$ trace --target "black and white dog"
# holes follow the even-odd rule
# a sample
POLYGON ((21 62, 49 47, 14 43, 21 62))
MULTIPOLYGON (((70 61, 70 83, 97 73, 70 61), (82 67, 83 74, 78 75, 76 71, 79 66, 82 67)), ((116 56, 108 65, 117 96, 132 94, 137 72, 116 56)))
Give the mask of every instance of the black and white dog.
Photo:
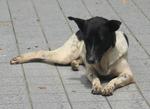
POLYGON ((121 22, 116 20, 110 20, 100 17, 95 17, 86 20, 72 17, 67 17, 71 20, 75 21, 79 28, 79 31, 71 36, 65 44, 61 47, 55 50, 49 51, 39 51, 28 53, 18 56, 14 58, 9 62, 12 64, 18 64, 27 62, 32 61, 40 60, 41 61, 52 63, 63 64, 61 65, 71 64, 73 69, 77 71, 79 64, 84 64, 86 69, 86 73, 89 80, 91 81, 92 85, 92 93, 94 94, 111 95, 115 89, 124 86, 133 82, 134 82, 133 75, 127 61, 127 55, 129 42, 126 36, 123 32, 119 31, 116 31, 120 28, 121 22), (106 76, 111 75, 115 76, 115 78, 110 81, 106 86, 102 87, 99 76, 100 75, 106 76))

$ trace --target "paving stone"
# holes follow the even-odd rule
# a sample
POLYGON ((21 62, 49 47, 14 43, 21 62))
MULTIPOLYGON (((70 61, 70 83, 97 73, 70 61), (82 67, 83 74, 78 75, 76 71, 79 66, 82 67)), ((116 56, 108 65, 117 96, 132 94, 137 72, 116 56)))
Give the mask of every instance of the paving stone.
POLYGON ((1 63, 0 65, 0 69, 4 69, 0 71, 0 76, 1 78, 10 77, 23 77, 23 74, 21 70, 22 70, 20 65, 17 65, 13 66, 15 65, 11 65, 8 63, 1 63))
POLYGON ((124 109, 149 109, 149 108, 146 103, 142 100, 129 100, 127 101, 111 101, 110 103, 113 109, 121 109, 119 108, 124 109))
POLYGON ((60 93, 64 93, 64 89, 63 89, 62 85, 55 84, 51 85, 47 84, 49 85, 42 84, 44 85, 30 85, 29 88, 31 94, 50 94, 57 93, 55 94, 60 93))
POLYGON ((71 109, 70 105, 68 104, 70 103, 65 102, 61 102, 59 103, 35 103, 33 104, 33 108, 38 109, 42 109, 44 106, 44 109, 71 109))
POLYGON ((142 0, 144 1, 136 0, 131 0, 134 1, 135 5, 140 8, 140 9, 150 20, 150 15, 149 10, 150 8, 148 4, 150 4, 150 1, 148 0, 142 0))
POLYGON ((69 84, 65 85, 66 88, 68 93, 74 92, 77 93, 91 93, 91 87, 93 87, 89 84, 69 84))
POLYGON ((1 9, 0 14, 1 16, 0 17, 1 21, 10 21, 10 17, 7 15, 9 15, 9 11, 7 9, 7 4, 5 0, 1 0, 0 3, 0 11, 1 9))
POLYGON ((150 81, 137 81, 137 84, 142 91, 150 91, 150 86, 149 88, 150 84, 150 81))
POLYGON ((37 85, 50 84, 54 84, 52 85, 56 84, 54 85, 60 85, 61 83, 60 79, 57 77, 47 77, 49 76, 42 77, 38 76, 40 77, 34 76, 36 77, 28 77, 27 79, 29 83, 29 85, 37 85))
POLYGON ((76 92, 72 92, 68 94, 71 102, 93 102, 104 101, 105 102, 106 101, 105 97, 104 97, 100 95, 94 95, 90 93, 80 93, 76 92))
POLYGON ((9 86, 13 85, 11 86, 15 85, 13 86, 20 85, 25 85, 25 82, 23 77, 13 77, 15 78, 11 77, 7 77, 3 78, 5 77, 0 77, 0 86, 9 86))
POLYGON ((111 101, 120 101, 124 100, 122 101, 127 100, 127 101, 130 100, 134 100, 132 101, 137 100, 142 100, 143 98, 138 91, 129 91, 123 92, 119 91, 121 92, 114 92, 113 96, 106 97, 111 101))
POLYGON ((24 66, 27 77, 33 77, 31 76, 35 77, 34 76, 44 77, 48 76, 49 77, 58 77, 58 74, 55 66, 53 65, 43 63, 39 63, 38 62, 34 63, 29 63, 22 65, 24 66))
POLYGON ((150 95, 149 91, 142 91, 143 94, 148 103, 150 103, 150 95))
POLYGON ((111 109, 108 104, 107 102, 88 102, 84 101, 86 102, 76 102, 72 103, 73 107, 73 109, 111 109))
POLYGON ((41 0, 43 1, 39 0, 33 0, 39 17, 40 18, 40 22, 45 34, 48 41, 48 45, 49 45, 51 49, 55 49, 61 46, 68 38, 72 33, 71 32, 64 17, 63 18, 63 14, 59 8, 59 6, 56 0, 41 0))
POLYGON ((137 38, 138 39, 139 39, 142 44, 142 45, 146 45, 147 44, 143 42, 148 40, 147 39, 146 37, 150 36, 149 35, 149 27, 150 29, 149 23, 150 23, 146 17, 142 14, 140 10, 138 10, 136 6, 130 1, 126 4, 124 5, 120 2, 118 2, 114 0, 113 1, 109 0, 109 1, 115 9, 117 12, 128 26, 133 33, 137 38), (142 34, 142 38, 139 37, 141 37, 140 35, 142 34))
MULTIPOLYGON (((58 0, 60 5, 61 5, 61 7, 63 11, 64 12, 66 17, 70 16, 82 18, 87 19, 85 18, 90 18, 90 16, 88 12, 80 0, 75 0, 77 1, 72 0, 68 0, 62 1, 63 0, 58 0), (78 8, 79 6, 80 8, 81 9, 78 8)), ((69 21, 70 26, 71 26, 73 31, 76 32, 78 29, 77 25, 73 22, 71 21, 69 21)))
POLYGON ((47 94, 32 94, 31 99, 32 97, 32 102, 35 103, 60 103, 67 102, 67 99, 65 94, 61 94, 58 92, 59 93, 47 94))
POLYGON ((17 86, 13 85, 15 86, 11 86, 5 85, 7 86, 1 86, 0 89, 0 95, 5 95, 10 94, 8 95, 13 94, 11 95, 16 94, 21 94, 28 93, 26 91, 26 87, 24 86, 17 86))
POLYGON ((0 98, 0 105, 5 104, 15 104, 20 103, 18 104, 25 103, 29 103, 27 94, 4 94, 0 95, 1 100, 0 98))
POLYGON ((31 107, 29 103, 21 103, 23 104, 19 103, 21 104, 4 104, 0 105, 0 109, 31 109, 31 107))

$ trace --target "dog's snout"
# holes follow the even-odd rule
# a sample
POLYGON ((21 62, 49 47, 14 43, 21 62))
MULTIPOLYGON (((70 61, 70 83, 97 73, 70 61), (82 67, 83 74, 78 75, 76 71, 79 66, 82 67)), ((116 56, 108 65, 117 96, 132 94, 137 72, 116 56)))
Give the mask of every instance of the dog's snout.
POLYGON ((92 57, 90 57, 87 59, 88 63, 93 64, 95 61, 94 57, 90 56, 92 57))

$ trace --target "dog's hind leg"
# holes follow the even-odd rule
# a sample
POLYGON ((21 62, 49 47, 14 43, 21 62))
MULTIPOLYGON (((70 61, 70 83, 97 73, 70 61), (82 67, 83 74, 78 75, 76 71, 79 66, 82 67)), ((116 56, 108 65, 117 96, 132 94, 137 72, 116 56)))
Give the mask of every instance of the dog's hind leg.
POLYGON ((37 51, 35 52, 34 52, 23 54, 14 58, 9 62, 12 64, 19 64, 33 61, 37 61, 48 62, 53 63, 64 64, 68 64, 69 62, 69 56, 68 59, 64 59, 66 58, 62 55, 65 55, 62 53, 51 51, 37 51))
POLYGON ((12 64, 17 64, 33 61, 41 61, 50 63, 63 64, 63 65, 70 64, 72 61, 73 60, 77 59, 80 55, 82 49, 83 43, 84 42, 80 42, 77 38, 75 34, 73 34, 69 40, 61 47, 55 50, 49 51, 40 51, 34 52, 23 54, 14 58, 9 62, 12 64))

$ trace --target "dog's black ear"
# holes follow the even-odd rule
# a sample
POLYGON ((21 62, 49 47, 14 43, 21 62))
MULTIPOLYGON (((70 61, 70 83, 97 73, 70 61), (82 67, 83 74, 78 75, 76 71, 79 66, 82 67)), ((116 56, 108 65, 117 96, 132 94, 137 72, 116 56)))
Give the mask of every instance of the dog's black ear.
POLYGON ((115 31, 119 29, 121 24, 121 22, 117 20, 110 20, 105 24, 108 25, 110 30, 113 31, 115 31))
POLYGON ((112 38, 112 47, 114 47, 116 43, 116 35, 113 35, 112 38))
POLYGON ((79 18, 75 18, 70 16, 67 18, 70 20, 74 20, 78 26, 81 31, 82 31, 83 33, 84 29, 85 20, 79 18))

